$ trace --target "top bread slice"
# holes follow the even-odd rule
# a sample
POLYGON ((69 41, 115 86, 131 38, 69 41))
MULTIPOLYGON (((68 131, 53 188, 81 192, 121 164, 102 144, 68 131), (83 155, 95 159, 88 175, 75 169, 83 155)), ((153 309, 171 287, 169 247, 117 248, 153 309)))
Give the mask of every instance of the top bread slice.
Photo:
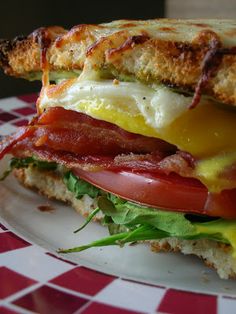
POLYGON ((202 88, 203 93, 214 98, 218 101, 236 106, 236 49, 236 20, 189 20, 155 19, 144 21, 121 20, 105 24, 93 25, 78 25, 67 31, 60 27, 41 28, 26 37, 18 37, 12 41, 0 40, 0 64, 6 74, 31 79, 39 78, 42 68, 48 67, 50 71, 60 73, 66 77, 71 74, 77 74, 86 66, 95 70, 103 75, 100 76, 121 78, 126 80, 137 79, 145 83, 161 82, 174 88, 193 93, 200 80, 204 81, 202 88))

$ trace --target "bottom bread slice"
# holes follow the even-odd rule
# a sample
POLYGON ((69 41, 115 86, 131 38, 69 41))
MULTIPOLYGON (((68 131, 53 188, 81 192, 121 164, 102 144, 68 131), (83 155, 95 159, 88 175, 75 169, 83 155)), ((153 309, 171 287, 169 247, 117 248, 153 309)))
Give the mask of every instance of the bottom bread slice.
MULTIPOLYGON (((187 255, 192 254, 197 256, 204 260, 207 265, 215 269, 221 278, 226 279, 236 277, 236 259, 232 257, 230 246, 222 243, 206 239, 192 240, 184 240, 176 238, 168 238, 164 239, 150 241, 152 251, 157 252, 165 251, 166 252, 180 252, 187 255)), ((18 180, 27 188, 35 189, 40 193, 50 198, 56 199, 70 204, 77 212, 86 217, 96 206, 96 200, 92 200, 89 196, 85 196, 81 199, 76 199, 73 193, 68 190, 60 176, 53 172, 40 171, 33 167, 21 169, 16 169, 14 173, 18 180)), ((102 213, 96 216, 95 220, 100 221, 102 217, 102 213)))
MULTIPOLYGON (((46 196, 50 199, 55 199, 69 204, 79 213, 86 218, 91 212, 91 211, 97 207, 97 202, 93 199, 86 195, 80 199, 77 199, 73 193, 68 190, 62 179, 59 175, 54 172, 50 171, 40 171, 34 167, 27 167, 29 168, 15 169, 14 174, 17 178, 20 183, 26 187, 32 189, 37 190, 37 192, 46 196)), ((100 221, 103 215, 98 213, 94 219, 100 221)))

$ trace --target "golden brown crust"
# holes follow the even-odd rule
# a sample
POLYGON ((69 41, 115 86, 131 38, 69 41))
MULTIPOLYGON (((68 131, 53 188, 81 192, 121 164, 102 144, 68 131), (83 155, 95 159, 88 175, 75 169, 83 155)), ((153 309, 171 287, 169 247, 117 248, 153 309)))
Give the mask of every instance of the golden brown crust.
POLYGON ((213 71, 207 83, 204 87, 204 93, 210 95, 223 102, 236 105, 236 86, 234 82, 236 78, 236 53, 229 50, 236 45, 235 21, 231 20, 156 20, 145 21, 115 21, 111 23, 98 25, 80 25, 73 27, 70 31, 66 31, 59 27, 43 28, 36 31, 26 38, 12 41, 1 41, 0 46, 0 59, 1 65, 7 74, 22 77, 29 77, 31 73, 41 72, 43 65, 41 61, 43 48, 47 49, 47 59, 50 69, 56 71, 67 71, 82 70, 85 64, 89 64, 97 70, 105 70, 114 75, 129 75, 146 82, 159 81, 176 87, 180 87, 193 92, 201 76, 204 57, 211 48, 212 40, 216 41, 219 49, 224 48, 224 52, 219 53, 218 60, 218 67, 213 71))
POLYGON ((42 50, 47 46, 49 47, 55 40, 59 36, 65 34, 66 32, 63 28, 56 26, 51 27, 37 29, 27 37, 17 37, 11 41, 7 40, 1 40, 0 45, 0 65, 4 70, 6 74, 15 76, 24 77, 28 74, 32 72, 39 72, 42 70, 41 57, 42 50))

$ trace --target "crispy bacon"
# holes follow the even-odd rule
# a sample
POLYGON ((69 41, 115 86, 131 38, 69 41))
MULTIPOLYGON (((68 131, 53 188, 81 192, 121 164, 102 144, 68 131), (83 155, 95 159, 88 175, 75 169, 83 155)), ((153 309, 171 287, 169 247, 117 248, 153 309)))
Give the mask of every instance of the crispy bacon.
POLYGON ((223 48, 222 49, 220 40, 217 38, 213 37, 211 41, 209 43, 209 50, 207 51, 202 63, 201 75, 195 88, 195 89, 191 104, 190 103, 189 109, 193 109, 200 103, 201 97, 210 80, 216 73, 222 61, 222 58, 226 55, 235 55, 236 53, 236 47, 231 47, 223 48))
POLYGON ((2 159, 3 158, 5 154, 10 153, 13 147, 19 142, 32 135, 33 131, 34 131, 32 127, 30 126, 26 126, 28 127, 23 127, 19 128, 17 132, 10 136, 5 137, 1 142, 0 145, 0 159, 2 159))
POLYGON ((94 171, 107 168, 109 164, 113 161, 111 156, 97 156, 87 155, 83 156, 76 154, 68 152, 62 151, 56 151, 47 147, 38 147, 34 145, 30 139, 25 139, 14 146, 11 152, 14 156, 19 158, 23 158, 34 155, 39 159, 50 162, 55 162, 63 165, 69 168, 80 167, 85 170, 94 171))
POLYGON ((156 152, 161 153, 163 157, 176 150, 175 146, 169 144, 164 141, 158 139, 131 133, 123 130, 113 124, 97 120, 80 113, 59 108, 51 108, 44 113, 30 125, 22 128, 17 133, 0 144, 0 153, 4 154, 10 151, 15 144, 25 137, 29 137, 36 147, 46 147, 58 151, 62 151, 69 152, 81 155, 98 155, 115 156, 119 154, 136 153, 142 154, 156 152), (20 133, 24 134, 23 138, 20 133))
POLYGON ((167 175, 173 172, 178 174, 184 177, 194 177, 193 170, 195 166, 195 165, 193 157, 188 153, 187 153, 179 151, 177 153, 166 157, 160 161, 159 165, 158 165, 161 171, 162 170, 167 175))
POLYGON ((39 119, 37 129, 34 135, 34 141, 37 146, 45 146, 57 150, 61 150, 78 154, 83 155, 115 155, 123 153, 149 153, 158 151, 167 154, 176 150, 176 147, 156 138, 148 137, 128 132, 110 123, 94 119, 86 115, 77 112, 57 107, 55 108, 50 108, 47 112, 43 113, 39 119))
POLYGON ((11 152, 14 156, 22 158, 34 155, 43 160, 56 162, 64 165, 69 168, 79 167, 85 170, 94 171, 105 169, 115 170, 126 169, 134 171, 140 171, 161 172, 167 174, 171 172, 182 173, 186 176, 191 176, 193 165, 190 165, 190 157, 183 154, 175 154, 176 150, 175 146, 169 144, 159 139, 147 137, 127 132, 112 124, 94 119, 85 115, 58 107, 59 108, 51 108, 42 114, 38 119, 33 121, 29 126, 21 128, 17 133, 0 144, 0 158, 6 153, 11 152))
POLYGON ((34 155, 41 160, 62 164, 68 168, 80 168, 87 171, 111 170, 115 171, 126 170, 137 172, 148 172, 168 174, 172 172, 183 174, 187 177, 191 177, 194 169, 189 166, 188 161, 178 154, 178 153, 164 158, 161 154, 156 153, 146 154, 125 154, 114 156, 88 155, 84 156, 68 152, 60 151, 56 151, 52 149, 44 147, 37 147, 33 145, 30 139, 26 139, 19 143, 13 148, 12 153, 17 157, 22 158, 34 155))

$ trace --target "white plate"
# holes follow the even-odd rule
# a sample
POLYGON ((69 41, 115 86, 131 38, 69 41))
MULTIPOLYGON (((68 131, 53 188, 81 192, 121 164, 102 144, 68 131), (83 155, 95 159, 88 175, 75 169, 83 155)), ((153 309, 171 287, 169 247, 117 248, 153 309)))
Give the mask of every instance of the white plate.
MULTIPOLYGON (((101 248, 94 248, 83 252, 63 255, 67 259, 96 270, 126 278, 132 279, 137 281, 185 290, 213 294, 219 294, 236 295, 236 282, 232 280, 223 280, 219 279, 216 273, 208 268, 196 257, 186 256, 177 253, 171 254, 162 253, 158 254, 152 253, 147 245, 142 245, 130 246, 128 245, 123 248, 114 246, 101 248)), ((57 202, 49 201, 55 210, 48 212, 41 212, 37 206, 48 204, 48 200, 41 196, 20 186, 12 175, 0 184, 0 197, 1 201, 0 210, 0 215, 3 223, 10 227, 14 232, 27 240, 39 245, 54 253, 60 248, 68 248, 84 244, 107 235, 107 230, 101 226, 95 223, 91 223, 83 231, 78 234, 73 234, 74 230, 83 223, 84 219, 69 207, 57 202)), ((6 167, 6 162, 1 162, 0 171, 2 172, 6 167)))

